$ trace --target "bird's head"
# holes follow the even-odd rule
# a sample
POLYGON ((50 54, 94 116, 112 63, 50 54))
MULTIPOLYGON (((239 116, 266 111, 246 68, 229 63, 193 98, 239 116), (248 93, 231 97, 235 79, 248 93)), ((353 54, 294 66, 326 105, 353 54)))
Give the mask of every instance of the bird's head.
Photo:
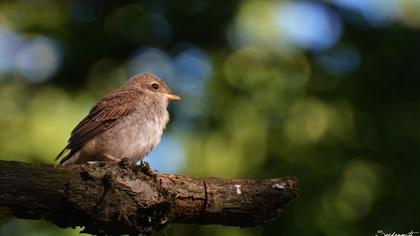
POLYGON ((141 73, 134 76, 129 79, 124 85, 125 86, 134 87, 149 91, 165 98, 170 101, 173 100, 180 100, 181 98, 173 93, 167 84, 157 76, 151 73, 145 72, 147 73, 141 73))

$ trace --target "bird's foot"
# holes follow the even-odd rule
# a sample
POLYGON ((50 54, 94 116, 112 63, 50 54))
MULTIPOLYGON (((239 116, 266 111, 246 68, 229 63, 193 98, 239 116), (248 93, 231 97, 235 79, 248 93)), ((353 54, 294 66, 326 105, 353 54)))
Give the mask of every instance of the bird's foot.
POLYGON ((153 169, 151 169, 150 164, 148 162, 141 160, 139 164, 139 167, 141 171, 147 175, 152 176, 156 175, 153 169))
POLYGON ((142 168, 150 169, 150 164, 147 162, 143 160, 142 159, 139 163, 140 168, 141 168, 144 169, 142 168))

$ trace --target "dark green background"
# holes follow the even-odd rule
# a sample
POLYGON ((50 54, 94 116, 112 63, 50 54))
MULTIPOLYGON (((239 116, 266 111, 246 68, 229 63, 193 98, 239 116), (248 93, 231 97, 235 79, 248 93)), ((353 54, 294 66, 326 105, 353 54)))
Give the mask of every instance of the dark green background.
MULTIPOLYGON (((135 72, 149 70, 159 75, 184 99, 170 106, 172 120, 151 166, 161 171, 190 175, 242 178, 261 178, 293 175, 300 179, 301 197, 287 208, 281 216, 263 226, 247 229, 216 226, 193 226, 173 225, 165 231, 167 235, 375 235, 377 230, 401 233, 420 230, 419 182, 420 178, 420 30, 420 5, 415 0, 359 1, 359 8, 346 8, 334 1, 162 1, 75 1, 40 0, 36 1, 7 1, 0 3, 0 29, 15 33, 23 42, 18 49, 37 39, 48 39, 57 54, 51 58, 41 50, 33 52, 28 64, 51 60, 58 65, 49 76, 31 78, 17 66, 2 71, 1 63, 14 63, 29 54, 6 55, 4 50, 17 46, 15 40, 3 42, 0 53, 0 159, 49 164, 64 145, 71 130, 100 96, 110 89, 115 88, 135 72), (318 48, 330 34, 322 35, 321 23, 313 22, 317 41, 309 46, 292 41, 288 43, 278 24, 289 20, 276 15, 283 8, 295 4, 309 4, 329 13, 341 27, 336 38, 326 46, 318 48), (138 70, 129 63, 144 51, 150 52, 140 60, 138 70), (187 56, 192 62, 178 56, 187 49, 187 56), (171 66, 159 64, 163 57, 171 66), (183 63, 174 65, 177 58, 183 63)), ((60 229, 45 222, 18 220, 2 216, 0 220, 0 235, 77 235, 80 229, 60 229)), ((296 31, 310 14, 301 11, 302 22, 294 22, 296 31)))

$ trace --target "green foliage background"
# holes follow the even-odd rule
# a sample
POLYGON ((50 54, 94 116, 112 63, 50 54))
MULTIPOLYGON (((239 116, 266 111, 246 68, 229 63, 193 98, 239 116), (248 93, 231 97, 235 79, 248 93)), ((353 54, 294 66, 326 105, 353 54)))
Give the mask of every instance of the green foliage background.
MULTIPOLYGON (((172 225, 161 235, 375 235, 377 230, 405 233, 411 230, 420 231, 420 190, 418 183, 420 176, 420 63, 419 4, 414 0, 394 0, 400 9, 398 15, 380 22, 370 22, 355 11, 344 10, 332 1, 309 1, 339 16, 342 25, 340 36, 334 44, 320 50, 283 43, 287 41, 270 14, 276 7, 303 1, 255 1, 250 0, 200 1, 189 0, 175 1, 77 1, 37 0, 33 1, 8 1, 0 3, 0 26, 13 31, 25 40, 41 36, 53 39, 59 44, 59 68, 46 79, 35 80, 18 69, 0 71, 0 159, 53 164, 53 158, 65 144, 71 130, 95 102, 107 91, 118 86, 132 74, 128 68, 137 49, 146 47, 162 50, 171 61, 178 54, 180 45, 193 45, 206 54, 209 71, 201 82, 185 79, 182 75, 164 74, 158 65, 153 71, 169 82, 184 100, 171 106, 172 121, 166 134, 176 141, 182 155, 169 162, 170 155, 164 156, 158 162, 181 163, 177 168, 168 167, 170 171, 188 175, 245 178, 261 178, 293 175, 300 179, 301 197, 273 222, 251 229, 215 226, 172 225), (334 70, 341 57, 323 65, 321 57, 333 54, 341 48, 349 48, 357 53, 353 67, 347 70, 334 70)), ((78 235, 79 229, 60 229, 45 222, 20 220, 2 217, 0 221, 0 235, 78 235)), ((376 12, 388 12, 389 5, 373 0, 367 1, 376 12)), ((0 49, 0 65, 10 59, 0 49)), ((32 62, 45 59, 49 54, 40 53, 32 62)), ((140 65, 154 63, 154 58, 147 58, 140 65)))

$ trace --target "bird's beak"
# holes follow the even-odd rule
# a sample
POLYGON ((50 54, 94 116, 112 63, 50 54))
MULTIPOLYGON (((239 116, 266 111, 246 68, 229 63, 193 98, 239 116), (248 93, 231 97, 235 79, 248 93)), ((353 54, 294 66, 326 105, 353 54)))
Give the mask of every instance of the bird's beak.
POLYGON ((180 99, 182 98, 174 94, 165 93, 165 97, 169 100, 174 100, 174 101, 178 100, 182 100, 180 99))

